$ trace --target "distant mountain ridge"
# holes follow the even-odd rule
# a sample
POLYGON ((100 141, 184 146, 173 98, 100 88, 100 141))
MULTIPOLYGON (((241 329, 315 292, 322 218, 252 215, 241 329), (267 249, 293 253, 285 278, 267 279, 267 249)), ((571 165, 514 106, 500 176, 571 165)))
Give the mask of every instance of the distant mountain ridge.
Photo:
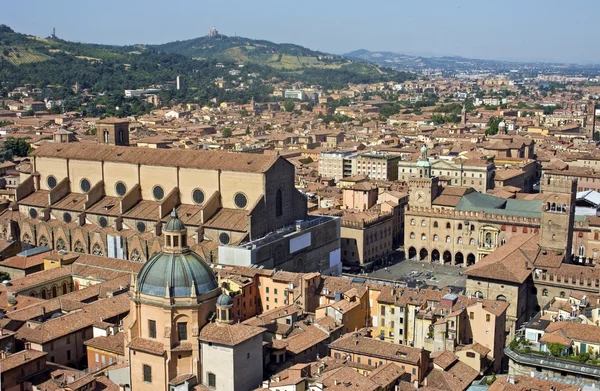
POLYGON ((569 64, 554 62, 539 62, 533 61, 529 62, 506 60, 495 60, 468 58, 454 55, 436 56, 412 55, 397 53, 389 51, 372 51, 365 49, 360 49, 342 55, 350 59, 370 62, 382 66, 411 71, 418 71, 429 68, 441 69, 450 72, 456 72, 476 70, 511 71, 522 69, 526 69, 530 72, 533 70, 538 71, 559 70, 569 69, 579 71, 585 71, 593 73, 600 70, 600 65, 594 64, 587 65, 575 64, 569 64))

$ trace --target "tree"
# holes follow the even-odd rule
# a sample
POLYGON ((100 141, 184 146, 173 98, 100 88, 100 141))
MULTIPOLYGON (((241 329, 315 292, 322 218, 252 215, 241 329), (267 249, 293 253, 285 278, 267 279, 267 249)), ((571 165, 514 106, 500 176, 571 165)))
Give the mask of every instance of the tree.
POLYGON ((227 127, 222 130, 222 136, 228 138, 232 136, 232 129, 228 127, 227 127))
POLYGON ((2 148, 5 151, 12 153, 13 156, 22 157, 27 156, 29 149, 30 145, 24 139, 20 138, 11 137, 7 137, 2 148))
POLYGON ((10 274, 6 272, 0 272, 0 282, 4 281, 9 280, 11 279, 10 274))
POLYGON ((548 343, 547 346, 548 349, 552 355, 556 357, 561 355, 565 348, 562 344, 556 343, 548 343))
POLYGON ((246 135, 250 135, 251 131, 250 132, 250 128, 248 124, 245 132, 246 135))
POLYGON ((294 111, 295 107, 295 102, 291 100, 286 100, 284 103, 284 108, 286 112, 290 112, 294 111))
POLYGON ((488 128, 485 133, 487 135, 495 135, 498 133, 498 129, 499 123, 503 121, 503 118, 499 117, 491 117, 488 123, 488 128))

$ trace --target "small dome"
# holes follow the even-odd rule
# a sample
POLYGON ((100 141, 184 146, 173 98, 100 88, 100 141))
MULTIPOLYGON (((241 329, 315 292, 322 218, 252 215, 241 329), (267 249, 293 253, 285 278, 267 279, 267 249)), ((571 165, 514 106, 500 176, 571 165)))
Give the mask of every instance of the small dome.
POLYGON ((168 221, 164 230, 166 232, 180 232, 185 230, 185 226, 181 220, 178 217, 176 209, 172 209, 174 210, 171 213, 171 217, 168 221))
POLYGON ((218 298, 216 304, 217 306, 224 307, 232 306, 233 305, 233 301, 231 297, 227 294, 223 293, 218 298))
POLYGON ((191 251, 180 253, 167 253, 161 252, 157 254, 145 263, 138 276, 138 289, 140 293, 160 297, 165 297, 167 284, 169 287, 169 297, 190 297, 192 293, 192 286, 194 284, 195 294, 199 296, 218 288, 218 284, 214 273, 207 263, 196 253, 191 251))
POLYGON ((423 153, 427 152, 428 149, 427 149, 426 145, 423 145, 421 148, 421 152, 423 153))

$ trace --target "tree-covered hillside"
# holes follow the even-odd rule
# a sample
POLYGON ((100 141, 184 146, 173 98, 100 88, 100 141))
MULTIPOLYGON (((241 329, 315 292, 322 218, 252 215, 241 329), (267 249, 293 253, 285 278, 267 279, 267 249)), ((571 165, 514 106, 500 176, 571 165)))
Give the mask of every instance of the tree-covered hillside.
POLYGON ((340 88, 349 83, 365 83, 381 81, 403 81, 413 75, 388 69, 381 69, 372 64, 353 62, 338 56, 330 56, 291 44, 275 44, 265 41, 256 41, 245 38, 219 36, 212 38, 208 37, 156 46, 113 46, 71 42, 55 38, 40 38, 14 32, 9 26, 0 25, 0 93, 5 97, 7 92, 24 84, 40 87, 53 86, 55 90, 68 91, 77 83, 79 87, 93 93, 122 93, 124 89, 144 88, 156 85, 166 85, 180 75, 184 81, 185 91, 178 91, 179 100, 204 102, 212 98, 239 100, 243 101, 254 96, 257 100, 265 99, 270 91, 262 80, 290 82, 302 82, 319 85, 325 88, 340 88), (226 85, 222 88, 216 87, 215 80, 223 80, 226 85), (224 66, 217 66, 217 62, 222 62, 224 66))

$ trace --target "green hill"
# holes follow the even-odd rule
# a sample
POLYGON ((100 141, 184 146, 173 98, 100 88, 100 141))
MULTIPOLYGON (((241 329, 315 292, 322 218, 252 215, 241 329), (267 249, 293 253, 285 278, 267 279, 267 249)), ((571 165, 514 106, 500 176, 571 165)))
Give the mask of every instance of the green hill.
POLYGON ((269 41, 252 39, 240 37, 229 37, 221 34, 213 37, 208 36, 182 41, 176 41, 160 45, 148 46, 159 51, 175 53, 198 59, 214 58, 223 61, 228 61, 258 64, 280 69, 293 70, 304 68, 314 68, 337 69, 344 65, 351 64, 350 60, 342 57, 311 50, 298 45, 290 44, 277 44, 269 41))
POLYGON ((173 81, 178 74, 183 77, 186 91, 175 94, 167 94, 170 101, 176 94, 179 101, 193 100, 202 102, 215 97, 219 99, 245 100, 253 96, 258 99, 266 99, 270 87, 259 80, 277 80, 287 82, 302 82, 319 85, 325 88, 341 88, 350 83, 367 83, 383 81, 404 81, 414 75, 381 67, 377 65, 314 51, 294 44, 276 44, 272 42, 220 35, 156 45, 117 46, 72 42, 54 38, 41 38, 15 32, 8 26, 0 25, 0 94, 4 95, 12 89, 26 83, 40 87, 51 85, 69 89, 76 83, 82 88, 94 93, 122 93, 124 89, 133 89, 165 84, 173 81), (228 86, 224 89, 218 89, 213 81, 217 78, 223 78, 228 86), (236 74, 230 71, 238 68, 238 64, 244 64, 243 72, 236 74), (241 83, 251 86, 247 89, 237 88, 241 83), (216 67, 217 62, 222 62, 225 67, 216 67))

